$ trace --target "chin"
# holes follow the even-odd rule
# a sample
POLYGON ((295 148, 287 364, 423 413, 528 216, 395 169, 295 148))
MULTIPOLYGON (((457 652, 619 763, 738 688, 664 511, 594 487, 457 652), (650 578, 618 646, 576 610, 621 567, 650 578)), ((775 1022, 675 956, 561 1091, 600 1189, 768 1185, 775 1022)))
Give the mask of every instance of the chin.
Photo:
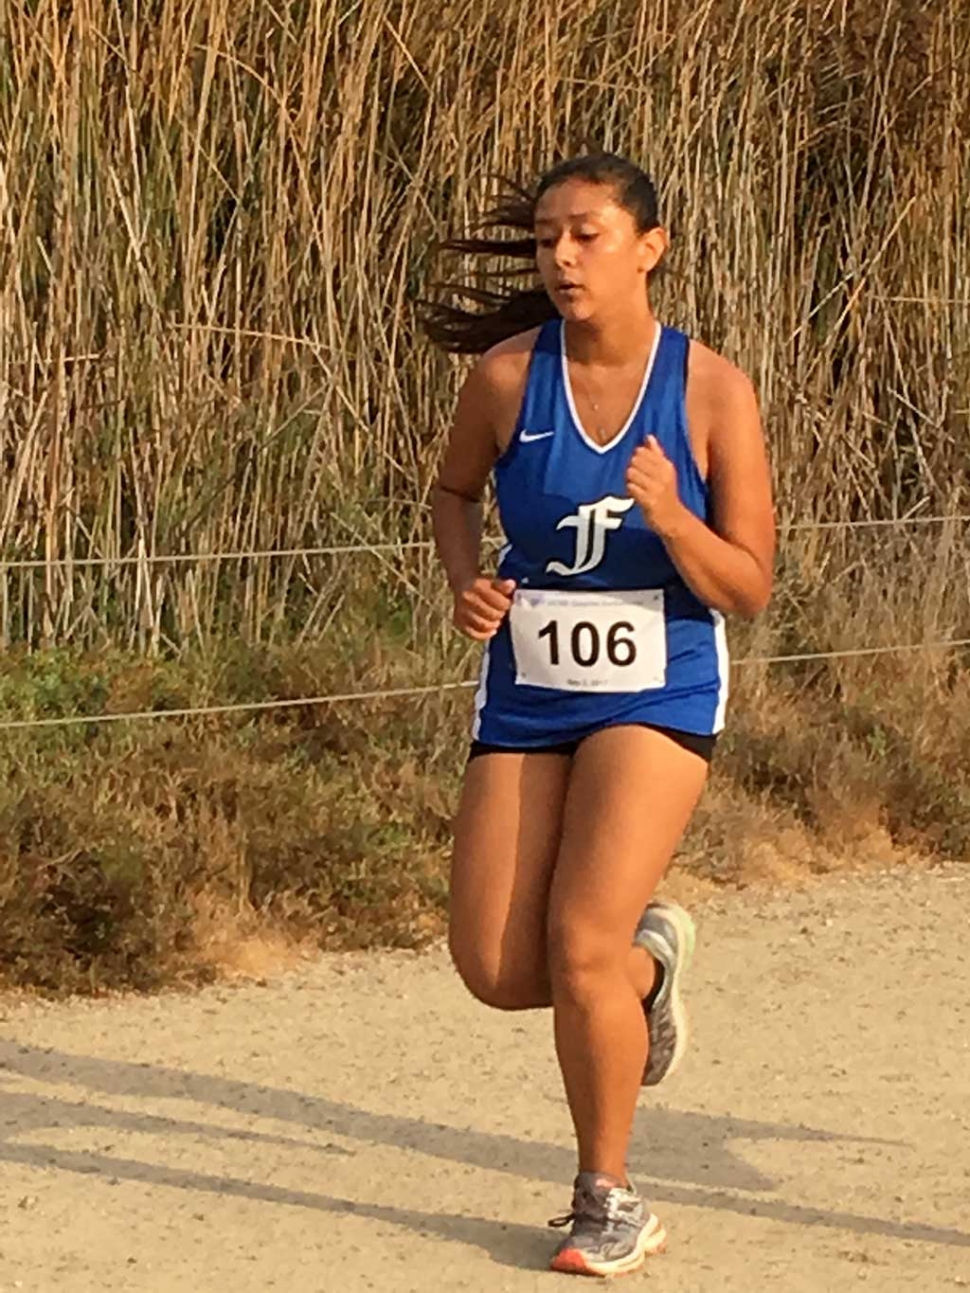
POLYGON ((557 308, 562 318, 571 322, 585 322, 591 320, 596 314, 595 306, 586 299, 575 303, 565 302, 561 303, 557 302, 557 308))

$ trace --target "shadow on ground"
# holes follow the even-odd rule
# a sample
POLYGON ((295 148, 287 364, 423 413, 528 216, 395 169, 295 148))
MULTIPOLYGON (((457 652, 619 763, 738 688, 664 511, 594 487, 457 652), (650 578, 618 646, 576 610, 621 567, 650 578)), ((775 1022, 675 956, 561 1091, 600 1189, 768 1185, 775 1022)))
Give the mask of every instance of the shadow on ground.
MULTIPOLYGON (((520 1268, 543 1268, 548 1258, 549 1236, 534 1226, 360 1202, 235 1178, 166 1167, 101 1152, 71 1151, 37 1143, 19 1144, 19 1137, 52 1128, 95 1126, 111 1131, 167 1136, 191 1135, 314 1150, 324 1157, 357 1152, 335 1144, 302 1139, 298 1131, 332 1134, 346 1140, 412 1150, 443 1161, 501 1171, 527 1179, 565 1184, 575 1170, 572 1151, 560 1146, 397 1115, 375 1113, 313 1095, 217 1076, 23 1046, 4 1040, 0 1044, 0 1078, 18 1078, 42 1086, 40 1092, 4 1091, 0 1161, 99 1177, 115 1182, 129 1181, 362 1217, 485 1250, 495 1262, 520 1268), (95 1101, 97 1097, 155 1100, 181 1099, 250 1117, 256 1116, 291 1123, 298 1134, 282 1136, 228 1128, 200 1121, 113 1109, 95 1101), (85 1088, 94 1098, 80 1103, 59 1098, 48 1089, 64 1085, 85 1088)), ((847 1138, 823 1131, 656 1107, 641 1111, 629 1167, 635 1178, 648 1179, 653 1200, 896 1239, 970 1248, 970 1233, 912 1222, 906 1223, 768 1198, 776 1183, 745 1161, 732 1148, 737 1141, 844 1142, 847 1138)))

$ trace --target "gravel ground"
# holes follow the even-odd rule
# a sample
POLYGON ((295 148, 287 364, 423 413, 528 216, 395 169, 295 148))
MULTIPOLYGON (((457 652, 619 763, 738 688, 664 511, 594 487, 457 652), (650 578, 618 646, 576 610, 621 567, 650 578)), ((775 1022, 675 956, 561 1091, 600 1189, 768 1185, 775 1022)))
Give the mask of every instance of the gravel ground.
MULTIPOLYGON (((50 1003, 0 999, 2 1119, 0 1290, 149 1293, 266 1293, 551 1290, 567 1280, 544 1269, 557 1233, 544 1223, 566 1208, 574 1166, 569 1121, 553 1056, 548 1015, 497 1015, 471 1001, 438 951, 421 955, 398 953, 327 957, 265 983, 154 998, 50 1003)), ((695 1044, 680 1074, 642 1101, 631 1154, 630 1173, 668 1225, 671 1250, 626 1284, 648 1280, 656 1290, 840 1292, 866 1283, 879 1293, 970 1289, 970 867, 828 878, 794 894, 742 891, 698 906, 699 948, 689 989, 695 1044)))

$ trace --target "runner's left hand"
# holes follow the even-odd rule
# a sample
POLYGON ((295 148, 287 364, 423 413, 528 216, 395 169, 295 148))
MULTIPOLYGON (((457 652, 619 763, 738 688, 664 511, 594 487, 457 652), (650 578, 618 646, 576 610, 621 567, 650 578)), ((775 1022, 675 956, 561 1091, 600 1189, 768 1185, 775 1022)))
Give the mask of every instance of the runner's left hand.
POLYGON ((645 442, 635 450, 627 470, 626 483, 628 492, 640 506, 648 526, 662 538, 673 532, 683 517, 685 509, 679 497, 676 470, 654 436, 649 436, 645 442))

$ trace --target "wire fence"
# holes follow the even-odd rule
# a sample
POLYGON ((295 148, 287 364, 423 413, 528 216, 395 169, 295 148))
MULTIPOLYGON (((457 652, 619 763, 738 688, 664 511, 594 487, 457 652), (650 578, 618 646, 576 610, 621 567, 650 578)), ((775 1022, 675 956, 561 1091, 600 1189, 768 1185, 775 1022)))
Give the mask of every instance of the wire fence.
MULTIPOLYGON (((432 695, 477 687, 478 678, 425 685, 169 709, 71 715, 47 718, 0 720, 0 731, 121 722, 213 716, 432 695)), ((61 558, 0 558, 0 571, 117 567, 311 557, 342 557, 366 554, 399 554, 409 551, 433 551, 432 539, 397 542, 347 544, 164 554, 141 553, 122 556, 76 556, 61 558)), ((802 663, 970 647, 970 639, 950 639, 937 642, 913 643, 777 655, 747 656, 732 662, 732 667, 802 663)), ((970 523, 970 514, 956 514, 836 521, 780 522, 778 527, 782 532, 878 529, 970 523)), ((505 540, 499 536, 488 536, 482 541, 490 546, 500 546, 505 540)))
MULTIPOLYGON (((402 542, 374 543, 361 542, 350 544, 163 554, 142 553, 116 556, 75 556, 56 558, 0 558, 0 570, 37 570, 116 567, 308 557, 339 557, 367 554, 398 554, 408 551, 433 551, 433 540, 415 540, 402 542)), ((970 514, 948 514, 927 516, 820 522, 779 522, 778 529, 785 533, 798 532, 899 528, 903 527, 970 523, 970 514)), ((500 546, 505 540, 500 536, 488 536, 482 541, 491 546, 500 546)))
MULTIPOLYGON (((160 710, 147 710, 0 721, 0 731, 61 727, 129 721, 184 718, 221 715, 400 698, 413 698, 473 688, 479 686, 479 678, 420 686, 387 688, 331 694, 160 710)), ((962 648, 970 646, 970 638, 924 643, 900 644, 826 651, 744 657, 732 662, 732 666, 788 664, 962 648)))

